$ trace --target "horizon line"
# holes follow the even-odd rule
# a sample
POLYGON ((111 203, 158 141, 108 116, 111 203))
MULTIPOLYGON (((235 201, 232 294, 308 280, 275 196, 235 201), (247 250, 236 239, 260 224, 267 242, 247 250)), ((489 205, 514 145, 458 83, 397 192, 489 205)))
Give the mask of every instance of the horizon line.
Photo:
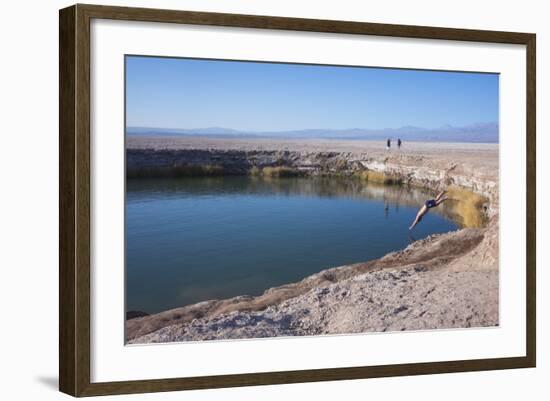
POLYGON ((125 129, 137 128, 146 129, 180 130, 196 130, 217 129, 230 130, 239 132, 256 133, 276 133, 298 131, 308 131, 315 130, 336 131, 365 130, 377 131, 390 130, 394 130, 406 128, 416 129, 431 130, 443 129, 462 128, 472 127, 478 125, 487 125, 494 124, 498 126, 500 125, 498 121, 482 121, 480 122, 474 122, 469 124, 456 126, 449 124, 444 124, 438 127, 430 128, 412 125, 404 125, 396 127, 373 128, 363 127, 331 128, 300 128, 279 130, 259 129, 240 129, 222 126, 213 126, 193 127, 189 128, 183 127, 164 127, 156 126, 134 125, 126 125, 125 129))

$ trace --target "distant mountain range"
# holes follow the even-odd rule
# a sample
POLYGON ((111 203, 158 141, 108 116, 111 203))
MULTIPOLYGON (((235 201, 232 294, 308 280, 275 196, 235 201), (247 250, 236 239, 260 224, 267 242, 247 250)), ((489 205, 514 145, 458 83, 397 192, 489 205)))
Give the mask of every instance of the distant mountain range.
POLYGON ((354 128, 337 130, 333 129, 312 129, 281 131, 240 131, 227 128, 216 127, 189 129, 176 129, 141 127, 127 127, 127 135, 154 136, 199 136, 228 138, 233 137, 250 138, 254 137, 296 139, 314 139, 383 140, 390 138, 394 140, 400 138, 405 141, 455 142, 499 143, 499 123, 492 122, 490 123, 480 123, 459 127, 447 125, 434 129, 430 129, 412 126, 406 126, 398 128, 371 129, 365 128, 354 128))

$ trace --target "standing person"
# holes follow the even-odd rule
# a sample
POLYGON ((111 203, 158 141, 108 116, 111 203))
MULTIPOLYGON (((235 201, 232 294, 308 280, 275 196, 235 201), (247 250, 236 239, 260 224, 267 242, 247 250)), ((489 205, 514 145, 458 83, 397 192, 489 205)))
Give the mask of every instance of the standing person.
POLYGON ((409 230, 411 230, 420 222, 424 215, 428 213, 429 209, 437 206, 448 199, 447 197, 443 197, 446 191, 444 190, 437 195, 435 199, 430 199, 426 201, 424 205, 420 208, 414 221, 410 227, 409 226, 409 230))
POLYGON ((402 142, 400 138, 399 137, 397 141, 398 149, 402 148, 401 147, 402 142))
POLYGON ((391 144, 391 139, 389 138, 387 139, 386 148, 388 150, 390 150, 391 144))

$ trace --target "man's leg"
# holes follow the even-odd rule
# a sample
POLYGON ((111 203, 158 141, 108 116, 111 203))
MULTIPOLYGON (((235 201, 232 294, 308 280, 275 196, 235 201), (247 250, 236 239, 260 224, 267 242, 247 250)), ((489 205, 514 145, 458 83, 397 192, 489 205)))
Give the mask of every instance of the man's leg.
POLYGON ((435 199, 436 201, 436 202, 440 200, 441 198, 446 192, 444 189, 443 191, 442 191, 437 195, 435 199))

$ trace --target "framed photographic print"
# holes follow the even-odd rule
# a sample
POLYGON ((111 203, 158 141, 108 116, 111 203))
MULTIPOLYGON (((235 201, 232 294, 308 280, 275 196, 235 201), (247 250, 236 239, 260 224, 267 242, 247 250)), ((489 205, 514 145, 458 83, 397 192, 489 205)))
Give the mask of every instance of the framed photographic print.
POLYGON ((60 11, 60 391, 76 396, 131 393, 533 367, 536 359, 535 334, 535 34, 86 5, 76 5, 60 11))

